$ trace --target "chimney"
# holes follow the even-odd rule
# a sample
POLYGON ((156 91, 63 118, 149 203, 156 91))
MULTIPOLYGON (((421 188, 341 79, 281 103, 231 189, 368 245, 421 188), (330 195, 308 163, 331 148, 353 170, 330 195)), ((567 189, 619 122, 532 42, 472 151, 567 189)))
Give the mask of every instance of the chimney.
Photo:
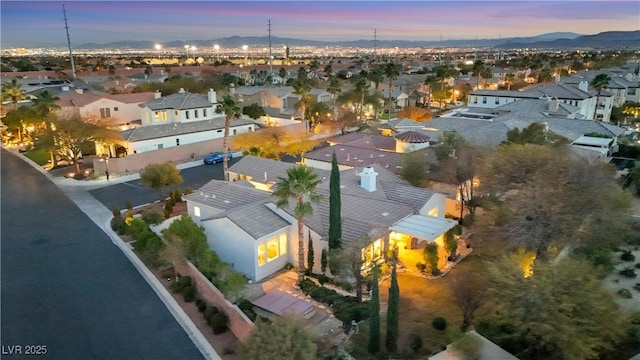
POLYGON ((217 103, 217 95, 214 89, 210 89, 208 92, 207 97, 208 95, 208 101, 213 104, 217 103))
POLYGON ((559 100, 555 99, 548 101, 549 105, 549 111, 552 112, 557 112, 559 107, 559 100))
POLYGON ((180 88, 179 91, 179 93, 185 93, 185 92, 184 88, 180 88))
POLYGON ((154 99, 158 99, 161 98, 161 92, 158 90, 157 89, 154 93, 154 99))
POLYGON ((583 80, 579 82, 579 84, 578 88, 583 91, 586 92, 588 92, 588 82, 583 80))
POLYGON ((373 167, 368 166, 364 168, 362 173, 358 174, 360 177, 360 184, 363 188, 369 192, 372 192, 376 190, 376 178, 378 174, 374 171, 373 167))

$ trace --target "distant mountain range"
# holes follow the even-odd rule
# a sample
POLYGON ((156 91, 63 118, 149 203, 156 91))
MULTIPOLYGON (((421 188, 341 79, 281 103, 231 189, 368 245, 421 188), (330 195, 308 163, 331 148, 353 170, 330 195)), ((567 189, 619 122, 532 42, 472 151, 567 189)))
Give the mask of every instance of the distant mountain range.
MULTIPOLYGON (((592 35, 584 35, 568 32, 554 32, 531 37, 519 37, 492 39, 424 41, 390 40, 362 40, 329 42, 277 37, 272 37, 271 42, 273 47, 290 46, 314 46, 318 47, 333 46, 367 48, 382 48, 397 47, 402 48, 425 47, 494 47, 507 49, 512 48, 558 48, 562 49, 579 48, 607 49, 614 48, 640 48, 640 30, 636 31, 616 31, 604 32, 592 35)), ((188 44, 199 47, 212 47, 215 43, 224 48, 238 48, 244 45, 264 47, 268 46, 269 40, 267 36, 257 37, 247 37, 234 36, 210 40, 174 41, 162 44, 166 48, 181 48, 188 44)), ((153 49, 155 44, 150 41, 119 41, 105 44, 86 43, 74 47, 78 49, 153 49)))

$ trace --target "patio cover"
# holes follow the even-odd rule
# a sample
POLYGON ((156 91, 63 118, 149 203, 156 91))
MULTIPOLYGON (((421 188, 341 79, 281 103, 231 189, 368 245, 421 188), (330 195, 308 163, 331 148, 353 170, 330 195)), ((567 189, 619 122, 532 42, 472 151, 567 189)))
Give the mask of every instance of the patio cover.
POLYGON ((315 312, 314 306, 306 300, 300 299, 292 295, 279 290, 274 290, 255 300, 252 303, 256 306, 270 312, 281 316, 287 313, 293 313, 308 318, 312 316, 315 312))
POLYGON ((455 220, 425 215, 412 215, 391 226, 390 230, 400 233, 415 237, 422 240, 433 241, 441 235, 455 226, 458 222, 455 220))

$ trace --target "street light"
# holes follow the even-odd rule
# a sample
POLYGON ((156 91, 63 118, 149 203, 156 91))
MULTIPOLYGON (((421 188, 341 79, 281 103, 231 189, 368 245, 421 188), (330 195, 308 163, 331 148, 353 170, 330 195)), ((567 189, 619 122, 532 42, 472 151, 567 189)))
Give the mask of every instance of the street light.
POLYGON ((189 55, 189 50, 190 46, 188 45, 184 45, 184 47, 186 51, 186 57, 188 61, 189 55))
POLYGON ((219 61, 219 54, 220 46, 217 44, 216 44, 213 46, 216 53, 216 60, 219 61))
POLYGON ((162 45, 158 44, 155 44, 155 48, 158 52, 159 51, 162 49, 162 45))
POLYGON ((108 162, 109 164, 109 159, 108 155, 105 155, 105 157, 100 159, 101 162, 105 162, 105 172, 106 178, 108 181, 110 176, 109 171, 109 167, 108 162))
POLYGON ((244 62, 246 67, 248 58, 247 54, 248 50, 248 45, 243 45, 242 48, 245 54, 245 60, 244 62))

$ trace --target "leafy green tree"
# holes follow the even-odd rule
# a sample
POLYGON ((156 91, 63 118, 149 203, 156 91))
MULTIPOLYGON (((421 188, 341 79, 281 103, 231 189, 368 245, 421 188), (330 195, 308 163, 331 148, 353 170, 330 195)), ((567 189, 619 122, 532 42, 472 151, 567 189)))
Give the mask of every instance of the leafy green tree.
POLYGON ((369 328, 369 336, 368 349, 369 353, 374 354, 379 352, 380 348, 380 306, 378 276, 379 278, 379 271, 376 265, 373 270, 373 277, 371 285, 371 299, 369 303, 370 307, 369 328))
POLYGON ((280 78, 285 79, 285 78, 287 74, 287 72, 285 68, 280 68, 279 73, 278 73, 280 78))
POLYGON ((259 118, 261 116, 265 116, 266 114, 264 108, 259 105, 255 103, 251 104, 242 108, 242 113, 246 115, 255 120, 259 118))
POLYGON ((527 144, 523 145, 514 144, 506 146, 501 146, 493 156, 485 161, 478 172, 484 194, 503 194, 503 201, 498 203, 496 210, 490 210, 489 214, 509 214, 494 224, 504 240, 513 246, 535 251, 538 259, 569 245, 573 250, 599 245, 609 248, 624 240, 629 234, 629 199, 615 182, 609 167, 601 163, 590 163, 573 155, 568 148, 562 148, 527 144))
POLYGON ((336 109, 336 105, 337 95, 341 92, 342 88, 340 80, 337 78, 331 78, 327 87, 327 92, 328 92, 333 95, 332 96, 332 111, 335 115, 336 109))
POLYGON ((447 131, 442 134, 438 140, 439 144, 434 148, 435 153, 438 160, 443 160, 449 157, 455 156, 456 150, 462 147, 467 145, 467 141, 460 135, 454 130, 450 131, 447 131))
POLYGON ((329 217, 329 237, 328 241, 329 245, 329 249, 341 249, 342 231, 341 202, 340 173, 338 166, 336 154, 334 152, 332 156, 332 165, 330 179, 329 217))
POLYGON ((528 127, 521 130, 519 128, 515 128, 507 132, 507 140, 503 143, 510 144, 508 143, 523 144, 535 144, 539 145, 550 144, 564 145, 568 143, 567 139, 561 136, 547 130, 546 125, 543 123, 536 122, 529 125, 528 127))
POLYGON ((54 134, 57 150, 66 156, 71 158, 75 166, 76 172, 80 172, 79 158, 83 149, 91 148, 97 142, 114 142, 122 139, 120 133, 109 128, 109 124, 101 119, 97 118, 89 119, 83 119, 77 115, 65 118, 53 117, 52 122, 55 127, 54 134))
POLYGON ((309 236, 307 248, 307 261, 308 271, 312 274, 313 270, 315 263, 315 258, 313 245, 313 241, 310 233, 309 232, 309 236))
POLYGON ((399 335, 399 303, 400 293, 397 279, 396 262, 393 261, 390 287, 389 292, 387 315, 386 334, 385 344, 387 350, 391 353, 397 353, 397 343, 399 335))
POLYGON ((57 167, 56 145, 55 140, 54 132, 50 118, 51 112, 60 108, 61 107, 55 103, 60 99, 46 90, 41 92, 33 102, 32 107, 38 115, 44 119, 45 125, 45 132, 40 139, 40 145, 49 151, 53 168, 57 167))
POLYGON ((545 358, 564 359, 587 359, 598 358, 599 352, 614 345, 612 341, 621 335, 620 315, 611 296, 603 287, 598 271, 586 262, 566 257, 557 261, 536 263, 533 274, 529 277, 523 277, 523 271, 510 259, 488 264, 490 284, 490 290, 497 302, 499 311, 496 319, 509 326, 512 330, 495 338, 500 343, 519 344, 513 350, 515 355, 524 360, 545 358))
POLYGON ((203 254, 208 248, 206 235, 201 227, 196 224, 188 214, 183 214, 180 219, 173 221, 169 227, 163 231, 163 235, 169 235, 180 239, 180 243, 184 246, 184 255, 197 266, 201 259, 203 254))
POLYGON ((240 117, 241 115, 241 110, 240 108, 232 96, 227 94, 223 97, 222 102, 217 105, 216 112, 225 114, 225 125, 223 139, 223 169, 224 179, 228 181, 228 164, 229 142, 229 134, 231 121, 240 117))
POLYGON ((482 77, 485 72, 484 71, 486 67, 483 61, 481 60, 475 60, 472 66, 472 71, 473 71, 472 75, 477 78, 476 89, 480 89, 480 82, 482 77))
POLYGON ((183 182, 183 178, 180 175, 180 170, 171 162, 166 162, 164 163, 147 165, 140 173, 140 179, 143 185, 156 190, 159 192, 160 196, 164 198, 165 190, 173 186, 179 185, 183 182))
POLYGON ((325 275, 328 264, 328 254, 327 249, 323 248, 321 254, 321 270, 324 275, 325 275))
POLYGON ((612 78, 606 73, 602 73, 595 76, 589 84, 595 88, 597 92, 596 99, 596 103, 592 119, 596 119, 597 110, 599 105, 599 101, 601 96, 602 90, 604 88, 608 85, 612 78))
POLYGON ((312 360, 316 359, 316 351, 317 347, 310 332, 305 327, 301 320, 290 315, 286 315, 282 317, 277 317, 270 321, 258 321, 254 329, 241 346, 241 350, 242 358, 248 360, 269 360, 273 359, 290 360, 312 360))
POLYGON ((636 161, 633 168, 630 173, 631 180, 635 188, 636 194, 636 195, 640 196, 640 161, 636 161))
POLYGON ((2 120, 2 123, 6 126, 8 131, 17 133, 21 143, 25 140, 25 136, 27 137, 29 142, 33 143, 36 140, 34 135, 43 130, 43 124, 42 120, 32 107, 23 106, 14 110, 10 110, 2 120))
POLYGON ((438 268, 438 263, 439 259, 438 254, 438 245, 435 243, 430 243, 426 245, 426 246, 423 252, 424 259, 428 267, 429 271, 432 275, 436 275, 440 274, 440 270, 438 268))
POLYGON ((300 284, 304 278, 305 269, 304 262, 304 240, 303 231, 305 218, 313 214, 313 203, 317 203, 322 199, 321 195, 316 193, 316 188, 321 182, 316 173, 312 170, 303 165, 287 169, 287 178, 280 177, 275 190, 272 194, 278 199, 277 206, 281 208, 289 206, 289 201, 292 200, 296 203, 293 209, 293 214, 297 221, 298 249, 298 284, 300 284))

